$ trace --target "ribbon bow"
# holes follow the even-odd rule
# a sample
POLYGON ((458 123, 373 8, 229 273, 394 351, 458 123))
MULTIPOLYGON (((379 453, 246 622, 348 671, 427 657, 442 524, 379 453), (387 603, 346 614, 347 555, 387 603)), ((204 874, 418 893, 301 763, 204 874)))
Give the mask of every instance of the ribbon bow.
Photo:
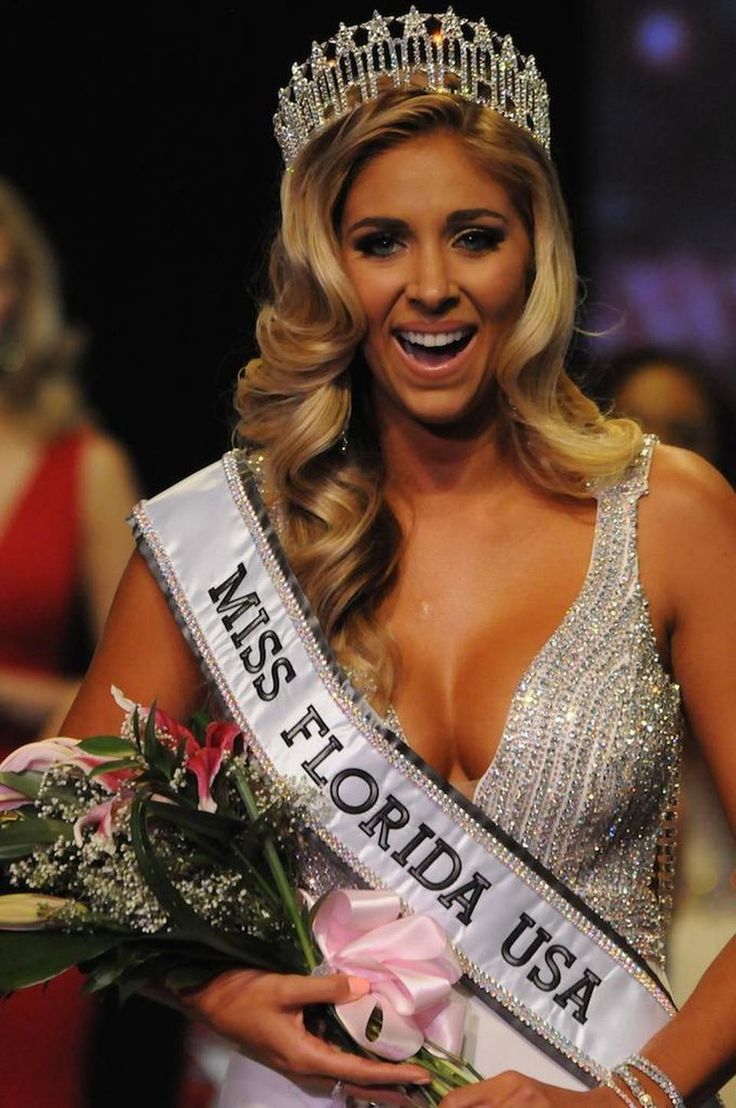
POLYGON ((466 1004, 453 993, 452 986, 462 974, 444 930, 430 917, 420 914, 400 918, 400 898, 393 893, 369 890, 339 890, 329 894, 317 905, 312 924, 313 934, 330 970, 364 978, 371 983, 371 991, 364 997, 336 1006, 337 1015, 354 1040, 377 1055, 393 1061, 405 1060, 415 1054, 427 1038, 451 1054, 459 1054, 462 1046, 466 1004), (382 1015, 380 1031, 372 1040, 367 1037, 368 1023, 377 1007, 382 1015))

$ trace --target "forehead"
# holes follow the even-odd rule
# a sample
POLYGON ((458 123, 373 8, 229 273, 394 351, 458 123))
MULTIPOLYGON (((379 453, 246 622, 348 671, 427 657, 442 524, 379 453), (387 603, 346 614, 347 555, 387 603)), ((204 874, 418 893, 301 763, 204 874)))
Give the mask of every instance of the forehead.
POLYGON ((511 210, 512 203, 506 187, 489 171, 479 165, 458 136, 442 132, 416 136, 376 155, 363 166, 348 191, 345 202, 343 222, 359 213, 389 213, 407 218, 413 214, 417 217, 430 211, 493 206, 511 210))

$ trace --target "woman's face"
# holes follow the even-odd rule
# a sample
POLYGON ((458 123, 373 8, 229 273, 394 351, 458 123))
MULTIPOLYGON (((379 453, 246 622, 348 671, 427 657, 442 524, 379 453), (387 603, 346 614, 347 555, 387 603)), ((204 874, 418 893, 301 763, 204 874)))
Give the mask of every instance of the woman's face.
POLYGON ((499 351, 524 306, 532 249, 526 229, 505 187, 479 168, 454 135, 445 132, 415 137, 376 156, 360 171, 346 198, 339 230, 342 260, 368 319, 363 351, 377 387, 377 399, 424 423, 438 424, 461 421, 483 403, 494 375, 499 351))

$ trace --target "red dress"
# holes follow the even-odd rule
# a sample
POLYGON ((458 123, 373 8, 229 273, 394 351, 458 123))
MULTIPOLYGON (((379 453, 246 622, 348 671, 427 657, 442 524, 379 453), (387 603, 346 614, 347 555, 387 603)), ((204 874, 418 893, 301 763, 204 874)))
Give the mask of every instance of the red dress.
MULTIPOLYGON (((80 578, 82 530, 81 523, 81 471, 84 448, 95 432, 83 427, 56 439, 47 446, 0 536, 0 667, 59 676, 65 674, 65 651, 80 578)), ((83 1104, 87 1045, 97 1001, 80 993, 82 976, 72 970, 47 985, 21 991, 0 1003, 0 1100, 13 1108, 77 1108, 83 1104)), ((0 714, 0 758, 13 748, 36 737, 0 714)))

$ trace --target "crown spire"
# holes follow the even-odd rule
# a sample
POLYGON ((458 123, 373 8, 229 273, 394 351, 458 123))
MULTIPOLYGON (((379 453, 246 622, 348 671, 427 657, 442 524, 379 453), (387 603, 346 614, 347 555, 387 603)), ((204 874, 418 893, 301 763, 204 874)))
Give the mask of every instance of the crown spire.
POLYGON ((299 152, 320 129, 351 111, 358 103, 375 99, 385 87, 378 79, 390 77, 395 87, 410 87, 414 73, 424 73, 427 91, 444 91, 492 108, 529 133, 550 153, 549 100, 546 83, 538 70, 534 56, 522 57, 508 35, 502 38, 488 27, 483 18, 475 22, 458 17, 450 5, 442 14, 422 13, 414 5, 402 16, 384 16, 375 10, 369 22, 349 27, 341 22, 336 35, 322 43, 313 42, 310 56, 303 64, 293 63, 290 83, 278 92, 278 109, 274 117, 274 130, 288 168, 299 152))

